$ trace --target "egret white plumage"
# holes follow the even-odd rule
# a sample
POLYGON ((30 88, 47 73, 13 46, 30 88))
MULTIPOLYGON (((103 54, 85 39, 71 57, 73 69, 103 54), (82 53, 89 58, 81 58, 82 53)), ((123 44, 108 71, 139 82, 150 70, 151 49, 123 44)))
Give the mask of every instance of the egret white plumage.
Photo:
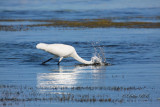
POLYGON ((44 64, 49 61, 55 58, 60 57, 58 64, 59 66, 59 64, 62 60, 64 58, 71 57, 80 62, 84 64, 94 64, 96 60, 96 64, 97 63, 97 59, 94 57, 91 58, 91 61, 87 61, 81 58, 77 53, 74 47, 69 45, 61 44, 52 44, 40 43, 36 45, 36 48, 39 49, 43 50, 54 55, 54 57, 49 59, 48 60, 43 62, 42 64, 44 64))

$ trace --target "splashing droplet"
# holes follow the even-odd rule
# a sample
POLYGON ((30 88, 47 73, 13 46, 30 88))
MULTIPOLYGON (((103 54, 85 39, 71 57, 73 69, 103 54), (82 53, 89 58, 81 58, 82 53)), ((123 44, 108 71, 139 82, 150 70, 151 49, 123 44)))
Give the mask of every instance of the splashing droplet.
POLYGON ((92 45, 94 49, 93 58, 92 56, 92 61, 96 64, 104 65, 108 65, 108 63, 106 61, 105 53, 102 45, 101 47, 98 43, 100 42, 96 42, 92 43, 92 45))

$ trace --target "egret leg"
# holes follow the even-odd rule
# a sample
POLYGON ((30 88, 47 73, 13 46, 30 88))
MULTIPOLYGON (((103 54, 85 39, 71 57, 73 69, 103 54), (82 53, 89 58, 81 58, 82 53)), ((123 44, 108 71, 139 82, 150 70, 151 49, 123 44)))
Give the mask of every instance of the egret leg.
POLYGON ((60 57, 58 64, 58 66, 61 61, 62 61, 63 57, 60 57))
POLYGON ((57 58, 57 56, 54 56, 54 57, 47 60, 41 63, 44 64, 49 61, 53 59, 57 58))
POLYGON ((41 63, 44 64, 49 61, 53 59, 54 58, 51 58, 43 62, 41 63))

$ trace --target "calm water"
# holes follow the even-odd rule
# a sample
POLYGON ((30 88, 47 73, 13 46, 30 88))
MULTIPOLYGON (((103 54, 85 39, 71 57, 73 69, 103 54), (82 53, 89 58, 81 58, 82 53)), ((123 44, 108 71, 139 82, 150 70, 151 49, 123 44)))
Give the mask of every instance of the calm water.
MULTIPOLYGON (((0 31, 0 106, 9 106, 18 107, 29 106, 33 107, 38 106, 44 106, 48 107, 55 106, 94 106, 98 107, 109 106, 140 106, 138 107, 144 106, 148 107, 152 106, 156 107, 160 106, 160 59, 160 32, 159 28, 155 29, 149 29, 105 28, 71 28, 53 27, 47 28, 43 29, 34 29, 26 31, 0 31), (58 59, 52 60, 45 65, 41 65, 42 60, 43 61, 53 56, 43 51, 35 49, 35 45, 40 42, 51 43, 62 43, 74 46, 80 56, 88 61, 96 53, 104 54, 107 62, 111 64, 110 66, 84 66, 72 58, 63 59, 59 67, 57 64, 58 59)), ((34 0, 36 1, 28 0, 6 0, 4 1, 0 0, 0 19, 62 19, 71 20, 101 18, 111 18, 116 17, 114 21, 144 21, 159 22, 159 19, 152 18, 158 16, 160 12, 159 9, 160 8, 158 0, 136 0, 132 1, 128 0, 121 0, 117 2, 116 0, 97 0, 93 1, 89 0, 84 1, 82 0, 70 0, 66 1, 62 0, 54 1, 50 0, 44 1, 34 0), (142 18, 137 18, 138 16, 142 16, 142 18)), ((21 24, 19 23, 1 22, 2 25, 17 24, 21 24)), ((29 22, 29 24, 34 24, 34 22, 29 22)))
POLYGON ((85 19, 106 18, 110 18, 115 20, 116 21, 156 21, 160 22, 159 18, 156 17, 159 16, 160 12, 160 1, 158 0, 133 0, 135 1, 127 0, 118 0, 120 1, 114 0, 93 0, 95 1, 89 0, 47 0, 43 1, 39 0, 13 0, 15 1, 9 0, 1 0, 0 3, 0 18, 3 19, 65 19, 70 20, 85 19), (138 18, 141 17, 140 19, 138 18))

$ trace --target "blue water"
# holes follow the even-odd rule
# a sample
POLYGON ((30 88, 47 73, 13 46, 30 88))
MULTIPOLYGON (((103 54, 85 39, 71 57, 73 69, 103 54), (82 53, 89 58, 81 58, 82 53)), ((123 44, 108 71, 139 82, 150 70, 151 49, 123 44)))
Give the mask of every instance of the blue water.
POLYGON ((118 0, 120 1, 112 0, 93 0, 95 1, 88 0, 82 1, 84 0, 62 0, 58 1, 48 0, 43 1, 39 0, 34 1, 32 0, 13 0, 15 1, 9 0, 1 0, 0 3, 0 18, 3 19, 64 19, 69 20, 86 19, 107 18, 115 19, 115 18, 122 21, 142 21, 143 18, 143 21, 155 21, 155 20, 159 22, 159 18, 154 18, 155 16, 159 16, 160 12, 160 1, 158 0, 133 0, 135 1, 127 0, 118 0), (137 18, 139 17, 143 17, 141 19, 137 18), (131 19, 129 18, 132 17, 131 19))
MULTIPOLYGON (((159 28, 154 29, 152 28, 136 28, 138 29, 130 28, 79 28, 57 27, 44 27, 43 30, 41 27, 25 31, 0 31, 0 106, 19 107, 29 106, 34 107, 39 106, 43 107, 62 106, 70 107, 75 106, 93 106, 97 107, 112 106, 127 106, 151 107, 149 106, 159 107, 160 103, 160 82, 159 84, 160 78, 160 32, 159 28), (107 62, 112 65, 106 66, 85 66, 78 62, 72 58, 63 59, 59 67, 57 64, 58 59, 53 60, 42 66, 41 63, 51 57, 51 55, 41 50, 37 50, 35 46, 39 42, 50 43, 62 43, 74 46, 78 54, 84 59, 89 60, 95 53, 95 48, 99 54, 104 54, 107 62), (65 98, 62 96, 71 96, 74 95, 73 99, 62 101, 60 98, 65 98), (4 98, 11 98, 7 101, 3 101, 4 98), (96 100, 88 101, 84 99, 97 99, 96 100), (13 100, 12 98, 16 99, 18 100, 13 100)), ((112 0, 93 0, 95 1, 87 0, 60 0, 56 1, 48 0, 42 1, 38 0, 32 1, 34 0, 0 0, 0 19, 56 19, 75 20, 84 19, 105 18, 109 18, 115 21, 140 21, 159 22, 159 14, 160 4, 158 0, 118 0, 120 1, 112 0)), ((3 22, 2 20, 1 25, 28 25, 35 24, 35 22, 3 22)))

